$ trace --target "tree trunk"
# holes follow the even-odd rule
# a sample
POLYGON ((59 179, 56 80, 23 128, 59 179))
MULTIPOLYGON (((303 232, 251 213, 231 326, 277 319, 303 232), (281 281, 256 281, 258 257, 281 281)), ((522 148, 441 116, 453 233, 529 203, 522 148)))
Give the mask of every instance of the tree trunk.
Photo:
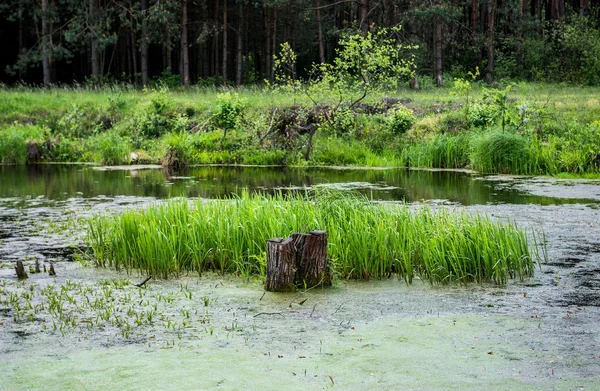
POLYGON ((480 21, 479 14, 479 0, 473 0, 472 3, 471 26, 472 31, 471 36, 472 45, 474 52, 473 63, 473 67, 476 69, 481 68, 481 64, 482 60, 481 55, 481 51, 479 43, 479 25, 480 21))
POLYGON ((211 62, 212 72, 215 78, 215 81, 218 82, 219 77, 220 73, 219 50, 220 49, 219 44, 220 27, 219 7, 220 3, 219 0, 216 0, 215 4, 214 23, 214 28, 215 34, 214 34, 212 51, 213 53, 213 57, 211 62))
MULTIPOLYGON (((135 83, 139 82, 138 81, 138 77, 137 54, 137 49, 135 33, 134 22, 132 15, 130 13, 130 29, 131 51, 131 55, 133 66, 133 71, 132 75, 135 83)), ((132 6, 131 1, 130 3, 130 9, 132 6)))
POLYGON ((579 12, 581 16, 584 16, 586 14, 586 10, 589 8, 589 4, 588 0, 580 0, 579 3, 579 12))
POLYGON ((434 80, 437 87, 443 87, 442 66, 442 34, 443 24, 439 21, 435 23, 434 44, 434 80))
POLYGON ((96 11, 96 0, 89 0, 89 28, 91 40, 91 62, 92 74, 94 83, 98 82, 100 77, 100 66, 98 45, 98 41, 97 32, 95 31, 96 11))
POLYGON ((516 54, 517 71, 519 75, 521 74, 522 62, 522 52, 523 30, 522 26, 524 19, 528 12, 528 0, 520 0, 521 4, 519 17, 519 21, 517 33, 516 54))
POLYGON ((265 8, 263 16, 264 22, 264 29, 265 35, 264 50, 265 78, 270 81, 271 79, 271 58, 272 60, 271 53, 271 32, 270 15, 269 8, 265 8))
POLYGON ((223 30, 222 61, 222 65, 223 85, 226 86, 227 84, 227 73, 228 75, 227 63, 228 55, 227 57, 228 45, 228 34, 227 14, 228 10, 227 1, 225 0, 223 6, 223 30))
MULTIPOLYGON (((415 39, 416 35, 415 11, 415 0, 410 0, 409 5, 409 28, 411 39, 415 39)), ((412 89, 419 89, 418 74, 418 68, 415 60, 413 59, 414 62, 412 66, 413 76, 408 86, 412 89)))
POLYGON ((236 67, 237 65, 236 74, 236 83, 239 88, 242 84, 243 68, 243 7, 243 3, 240 2, 238 6, 239 15, 238 16, 238 21, 237 44, 237 56, 236 67))
POLYGON ((294 269, 296 257, 296 253, 294 247, 294 241, 291 239, 274 238, 267 241, 267 266, 265 284, 265 290, 273 292, 289 292, 294 290, 294 269))
POLYGON ((489 84, 493 84, 494 64, 494 35, 495 19, 495 15, 497 0, 491 0, 488 4, 488 58, 486 78, 486 82, 489 84))
POLYGON ((48 21, 49 11, 48 0, 42 0, 41 4, 42 6, 42 13, 41 17, 42 21, 42 57, 43 79, 43 83, 45 87, 51 84, 51 77, 49 45, 48 34, 48 21))
POLYGON ((383 21, 384 27, 388 28, 392 26, 393 22, 393 7, 392 0, 384 0, 383 3, 383 21))
POLYGON ((148 29, 147 0, 141 0, 141 15, 142 21, 141 34, 141 61, 142 85, 145 86, 148 84, 148 29))
POLYGON ((28 276, 26 272, 22 261, 20 260, 18 260, 15 267, 16 274, 19 280, 27 279, 29 277, 28 276))
POLYGON ((368 30, 368 11, 367 0, 359 0, 360 12, 360 21, 359 19, 360 24, 360 28, 364 34, 366 34, 368 30))
POLYGON ((270 82, 272 83, 274 81, 273 58, 273 54, 274 56, 277 52, 277 8, 275 5, 272 9, 273 13, 272 26, 272 41, 271 56, 269 60, 270 62, 270 69, 271 67, 270 76, 270 82))
POLYGON ((319 7, 321 6, 320 0, 316 0, 316 11, 317 27, 318 35, 319 51, 319 55, 320 63, 325 63, 326 59, 325 58, 325 50, 322 25, 321 14, 319 7))
POLYGON ((182 0, 182 30, 181 35, 182 73, 182 83, 184 87, 188 88, 190 83, 189 68, 189 51, 188 44, 187 21, 187 0, 182 0))
POLYGON ((294 233, 290 237, 294 242, 294 246, 296 253, 295 266, 296 270, 295 281, 295 286, 303 286, 305 289, 316 286, 327 286, 331 285, 330 271, 328 270, 327 259, 327 253, 328 235, 326 231, 312 231, 307 234, 294 233))

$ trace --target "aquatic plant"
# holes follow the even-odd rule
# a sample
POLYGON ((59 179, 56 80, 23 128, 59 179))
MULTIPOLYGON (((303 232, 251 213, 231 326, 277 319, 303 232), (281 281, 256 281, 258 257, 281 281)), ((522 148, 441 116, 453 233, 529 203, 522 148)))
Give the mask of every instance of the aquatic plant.
POLYGON ((329 255, 334 273, 343 278, 383 278, 395 274, 409 282, 418 277, 434 283, 482 281, 491 281, 502 285, 512 278, 524 279, 533 274, 536 250, 531 251, 526 234, 512 223, 495 222, 484 216, 457 211, 439 210, 434 211, 426 207, 414 209, 404 204, 380 204, 370 202, 363 196, 324 192, 314 197, 307 195, 252 195, 244 191, 240 196, 211 201, 172 200, 154 205, 144 210, 130 210, 120 214, 95 217, 89 220, 87 240, 96 264, 131 271, 138 269, 147 274, 165 278, 185 272, 211 270, 223 272, 264 273, 266 240, 275 237, 285 237, 294 232, 303 232, 315 229, 327 230, 329 234, 329 255))

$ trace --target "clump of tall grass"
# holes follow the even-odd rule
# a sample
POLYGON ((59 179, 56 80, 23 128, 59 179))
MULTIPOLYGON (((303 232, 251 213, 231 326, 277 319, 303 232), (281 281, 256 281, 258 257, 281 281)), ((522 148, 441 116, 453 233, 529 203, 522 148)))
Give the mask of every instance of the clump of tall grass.
POLYGON ((266 240, 275 237, 285 237, 294 232, 304 232, 315 229, 327 230, 329 234, 329 254, 335 274, 343 278, 383 278, 395 273, 409 283, 417 276, 433 283, 487 281, 503 284, 513 277, 523 279, 533 274, 535 253, 530 252, 527 236, 512 223, 500 223, 483 216, 443 210, 433 211, 426 207, 416 210, 402 204, 375 204, 360 196, 325 192, 312 199, 309 195, 253 195, 243 192, 241 196, 211 201, 174 200, 154 205, 144 210, 127 211, 117 215, 99 216, 89 220, 87 239, 97 265, 129 270, 138 269, 148 274, 165 278, 188 271, 201 272, 205 270, 240 273, 244 275, 264 273, 266 240))
POLYGON ((27 162, 27 148, 26 143, 28 140, 40 138, 43 130, 40 127, 28 125, 13 125, 4 129, 0 129, 0 164, 23 164, 27 162))
POLYGON ((406 161, 408 166, 416 167, 437 168, 465 168, 469 163, 469 134, 450 135, 442 134, 429 139, 423 140, 417 143, 405 145, 402 151, 403 160, 406 161))
POLYGON ((553 154, 553 146, 547 147, 541 144, 536 137, 527 137, 507 132, 493 131, 474 135, 471 139, 471 153, 470 158, 473 169, 483 173, 520 174, 524 175, 547 174, 552 174, 556 172, 553 154))
POLYGON ((90 138, 88 141, 91 150, 95 152, 97 161, 107 165, 114 165, 125 164, 129 162, 130 145, 128 139, 119 135, 116 131, 111 129, 109 131, 102 133, 90 138))

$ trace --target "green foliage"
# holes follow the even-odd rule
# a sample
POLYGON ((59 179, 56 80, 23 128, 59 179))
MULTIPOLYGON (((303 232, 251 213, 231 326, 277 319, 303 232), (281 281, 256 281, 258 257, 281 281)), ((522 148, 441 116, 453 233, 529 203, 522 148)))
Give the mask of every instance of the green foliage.
POLYGON ((246 103, 245 100, 239 97, 238 93, 233 93, 228 92, 217 94, 216 103, 216 107, 213 116, 214 122, 217 126, 227 130, 231 130, 236 128, 240 125, 241 117, 246 107, 246 103))
POLYGON ((388 128, 393 134, 398 135, 406 133, 411 127, 415 122, 415 119, 413 111, 403 106, 397 106, 388 112, 386 119, 387 124, 388 128))
POLYGON ((469 162, 469 135, 447 135, 441 134, 428 139, 420 140, 415 143, 405 145, 402 149, 402 159, 408 166, 415 167, 440 168, 445 168, 449 169, 456 168, 464 168, 468 166, 469 162))
POLYGON ((354 135, 356 130, 357 123, 356 114, 351 110, 347 108, 338 110, 329 120, 322 120, 319 126, 319 129, 331 134, 338 136, 345 135, 354 135))
POLYGON ((159 76, 155 77, 154 81, 157 88, 162 88, 171 89, 178 88, 181 84, 179 75, 173 74, 171 68, 168 67, 163 70, 159 76))
POLYGON ((250 195, 246 192, 240 196, 222 200, 190 202, 186 200, 169 201, 141 210, 129 210, 117 215, 98 216, 89 221, 87 240, 98 265, 115 267, 129 271, 140 269, 146 274, 165 278, 187 271, 215 270, 222 272, 237 272, 241 264, 257 273, 264 270, 264 243, 271 238, 314 229, 327 230, 329 237, 329 257, 336 274, 344 278, 384 278, 395 272, 409 283, 418 276, 433 283, 487 281, 503 284, 510 278, 527 278, 533 274, 535 253, 531 253, 526 234, 512 224, 494 222, 487 217, 443 210, 415 209, 405 205, 384 205, 373 203, 360 196, 332 193, 319 193, 316 199, 298 195, 284 196, 280 194, 273 196, 250 195))
POLYGON ((543 38, 539 39, 538 37, 526 39, 523 44, 524 60, 524 69, 528 77, 537 81, 567 82, 580 84, 595 85, 600 85, 600 28, 598 24, 598 10, 593 10, 591 15, 584 16, 574 13, 553 23, 552 29, 548 29, 543 38))
POLYGON ((88 144, 90 145, 90 149, 95 152, 98 160, 102 163, 108 165, 117 165, 129 163, 129 158, 130 148, 128 139, 121 137, 115 130, 110 130, 100 134, 89 139, 88 144))
MULTIPOLYGON (((280 45, 280 53, 273 55, 273 69, 275 86, 282 92, 292 93, 301 88, 301 82, 295 78, 295 68, 297 60, 297 56, 287 41, 280 45)), ((270 83, 266 81, 268 88, 270 83)))
POLYGON ((190 162, 193 149, 192 140, 190 134, 184 131, 179 131, 177 132, 171 132, 166 134, 163 139, 164 151, 163 165, 177 168, 187 166, 190 162))
POLYGON ((526 175, 538 173, 538 167, 533 164, 533 160, 530 154, 529 144, 529 140, 522 136, 510 133, 488 132, 490 133, 482 133, 474 137, 471 141, 471 162, 474 169, 483 173, 501 173, 524 174, 526 175))
POLYGON ((341 138, 332 137, 320 138, 311 157, 311 163, 322 165, 367 165, 367 160, 372 153, 365 145, 353 140, 345 140, 341 138))
POLYGON ((27 160, 26 137, 26 132, 24 132, 22 127, 13 126, 7 129, 0 130, 0 164, 24 164, 27 160))
POLYGON ((413 60, 402 57, 404 53, 415 48, 413 47, 399 44, 396 38, 400 31, 400 27, 389 29, 384 28, 365 34, 359 32, 347 35, 340 40, 333 63, 318 64, 314 65, 312 72, 314 78, 310 84, 307 92, 314 102, 314 97, 324 92, 335 95, 341 105, 351 108, 374 91, 383 89, 396 87, 412 75, 413 60))
POLYGON ((460 111, 455 111, 442 114, 438 118, 438 128, 441 133, 457 133, 464 132, 469 130, 469 124, 467 119, 460 111))

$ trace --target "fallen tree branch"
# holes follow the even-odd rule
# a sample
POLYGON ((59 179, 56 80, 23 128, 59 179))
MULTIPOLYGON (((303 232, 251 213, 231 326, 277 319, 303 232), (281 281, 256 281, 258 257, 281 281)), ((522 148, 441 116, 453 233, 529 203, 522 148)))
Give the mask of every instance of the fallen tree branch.
POLYGON ((153 276, 150 276, 148 277, 142 282, 138 284, 134 284, 135 286, 140 288, 144 286, 152 277, 153 276))

